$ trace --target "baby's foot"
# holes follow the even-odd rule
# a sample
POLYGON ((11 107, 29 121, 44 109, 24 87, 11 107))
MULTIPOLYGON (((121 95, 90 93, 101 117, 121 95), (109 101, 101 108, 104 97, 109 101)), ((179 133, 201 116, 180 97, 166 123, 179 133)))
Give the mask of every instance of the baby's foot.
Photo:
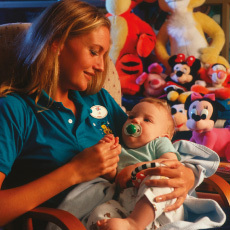
POLYGON ((106 219, 98 221, 97 224, 100 230, 119 230, 123 229, 128 230, 142 230, 142 229, 138 227, 134 220, 129 218, 122 219, 118 218, 113 218, 111 219, 106 219))

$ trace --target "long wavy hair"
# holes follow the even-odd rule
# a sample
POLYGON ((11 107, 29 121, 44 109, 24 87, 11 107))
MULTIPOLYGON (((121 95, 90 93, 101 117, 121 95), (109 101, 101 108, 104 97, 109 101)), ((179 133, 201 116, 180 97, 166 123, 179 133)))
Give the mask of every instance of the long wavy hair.
MULTIPOLYGON (((36 103, 39 99, 43 89, 51 99, 54 97, 57 89, 59 76, 59 69, 58 54, 61 47, 67 39, 90 33, 95 29, 101 26, 105 26, 110 30, 111 26, 110 22, 102 12, 95 7, 84 2, 76 0, 63 0, 55 3, 46 9, 42 13, 32 24, 26 33, 19 50, 17 64, 15 68, 14 75, 10 81, 4 83, 1 87, 1 94, 6 95, 12 92, 24 94, 36 94, 36 103), (53 42, 59 40, 59 46, 55 52, 51 52, 53 42)), ((104 58, 105 71, 96 73, 97 76, 90 81, 85 92, 87 95, 96 93, 102 88, 107 70, 108 52, 104 58)))

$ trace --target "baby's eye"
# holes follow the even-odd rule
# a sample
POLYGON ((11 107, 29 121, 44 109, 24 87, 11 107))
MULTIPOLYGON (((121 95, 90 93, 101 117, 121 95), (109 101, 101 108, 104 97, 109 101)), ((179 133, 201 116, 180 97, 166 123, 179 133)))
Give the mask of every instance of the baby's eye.
POLYGON ((98 56, 98 52, 92 49, 90 49, 90 51, 91 55, 96 56, 98 56))
POLYGON ((152 122, 150 119, 146 118, 143 120, 146 122, 152 122))
POLYGON ((133 119, 135 117, 133 115, 129 115, 128 118, 129 119, 133 119))

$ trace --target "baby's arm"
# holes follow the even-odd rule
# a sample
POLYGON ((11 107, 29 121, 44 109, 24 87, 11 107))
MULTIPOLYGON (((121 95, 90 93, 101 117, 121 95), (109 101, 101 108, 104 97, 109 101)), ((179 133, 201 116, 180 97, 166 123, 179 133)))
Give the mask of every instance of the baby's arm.
POLYGON ((169 159, 174 160, 178 160, 177 155, 175 153, 171 152, 166 152, 168 153, 165 153, 158 158, 159 159, 167 159, 168 160, 169 159))

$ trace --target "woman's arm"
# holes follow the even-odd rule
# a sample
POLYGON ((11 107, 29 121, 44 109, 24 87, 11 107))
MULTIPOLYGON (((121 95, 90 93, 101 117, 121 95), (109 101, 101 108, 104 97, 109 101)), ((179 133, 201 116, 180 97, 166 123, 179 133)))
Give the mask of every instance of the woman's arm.
MULTIPOLYGON (((75 156, 71 161, 52 172, 40 178, 25 185, 15 188, 3 190, 0 190, 0 226, 3 226, 17 217, 21 215, 46 201, 66 189, 73 185, 92 180, 93 179, 104 174, 109 173, 117 168, 117 163, 119 159, 118 155, 121 150, 118 144, 116 148, 110 149, 110 144, 100 143, 84 150, 75 156)), ((6 176, 0 172, 0 188, 6 176)))

